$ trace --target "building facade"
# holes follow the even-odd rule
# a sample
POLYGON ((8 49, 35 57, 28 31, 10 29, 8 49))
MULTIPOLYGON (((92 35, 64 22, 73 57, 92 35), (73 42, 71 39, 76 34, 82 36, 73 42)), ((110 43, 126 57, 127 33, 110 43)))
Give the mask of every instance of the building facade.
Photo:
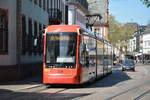
POLYGON ((109 28, 108 21, 108 0, 87 0, 89 4, 89 11, 90 15, 100 14, 101 15, 101 19, 99 20, 100 19, 97 20, 92 28, 92 30, 98 32, 98 33, 103 35, 106 40, 108 40, 108 26, 109 28))
POLYGON ((76 25, 79 25, 83 27, 86 27, 86 16, 88 13, 88 4, 87 0, 68 0, 67 4, 68 6, 68 24, 70 25, 74 25, 72 24, 76 25))
POLYGON ((148 25, 147 26, 144 31, 142 35, 143 39, 143 43, 142 41, 143 46, 142 50, 143 58, 143 63, 150 63, 150 24, 148 25))
POLYGON ((0 51, 0 81, 4 81, 15 80, 35 75, 35 74, 40 73, 42 66, 41 67, 42 61, 42 33, 40 32, 47 24, 48 26, 48 10, 49 6, 48 4, 49 0, 0 0, 0 51))
POLYGON ((136 49, 136 37, 131 37, 133 38, 129 39, 128 51, 130 52, 134 52, 136 49))
POLYGON ((136 56, 138 61, 145 63, 146 63, 150 62, 150 25, 146 25, 148 26, 140 26, 136 32, 135 32, 133 36, 129 41, 131 42, 129 42, 128 51, 136 56))
POLYGON ((60 24, 65 24, 69 23, 67 22, 68 20, 67 15, 68 17, 67 13, 68 15, 67 10, 67 5, 66 0, 49 0, 49 6, 48 10, 49 18, 49 25, 60 24))
POLYGON ((77 25, 82 25, 80 26, 85 27, 86 25, 86 16, 88 13, 88 4, 87 0, 52 0, 49 2, 49 6, 50 5, 48 10, 49 16, 49 23, 50 25, 59 24, 65 24, 74 25, 72 24, 77 25))
POLYGON ((143 34, 143 53, 146 54, 150 54, 150 33, 148 34, 143 34))
POLYGON ((86 27, 86 16, 88 13, 88 2, 85 0, 0 0, 0 81, 8 81, 22 79, 24 78, 33 76, 42 72, 42 53, 43 47, 42 42, 43 44, 42 35, 42 31, 47 25, 60 24, 68 24, 73 25, 71 24, 81 25, 82 27, 86 27))

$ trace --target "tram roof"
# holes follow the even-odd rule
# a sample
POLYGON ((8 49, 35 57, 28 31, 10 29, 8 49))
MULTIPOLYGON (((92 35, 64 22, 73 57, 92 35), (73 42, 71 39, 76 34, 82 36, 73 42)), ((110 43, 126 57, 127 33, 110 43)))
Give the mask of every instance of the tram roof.
POLYGON ((46 28, 47 32, 77 32, 77 28, 81 28, 80 27, 79 25, 51 25, 46 28), (58 27, 59 27, 59 28, 58 29, 58 27))
POLYGON ((81 29, 82 29, 89 34, 86 35, 89 35, 99 39, 104 40, 103 36, 100 34, 94 32, 86 28, 81 27, 81 29))
POLYGON ((48 27, 47 25, 46 31, 49 32, 61 32, 59 31, 64 32, 77 32, 78 30, 76 29, 82 29, 86 32, 89 33, 85 35, 89 35, 93 37, 97 38, 101 40, 104 40, 106 44, 107 42, 108 44, 110 43, 106 40, 104 38, 101 34, 96 34, 98 33, 93 32, 90 30, 86 28, 82 27, 79 25, 49 25, 48 27))

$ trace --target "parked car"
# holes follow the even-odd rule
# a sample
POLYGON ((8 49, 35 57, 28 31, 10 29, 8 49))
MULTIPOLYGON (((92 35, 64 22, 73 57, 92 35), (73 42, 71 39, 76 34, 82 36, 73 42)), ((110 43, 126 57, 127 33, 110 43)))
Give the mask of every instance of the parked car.
POLYGON ((135 67, 134 60, 128 60, 130 59, 123 61, 121 65, 122 67, 122 71, 129 70, 135 71, 135 67))

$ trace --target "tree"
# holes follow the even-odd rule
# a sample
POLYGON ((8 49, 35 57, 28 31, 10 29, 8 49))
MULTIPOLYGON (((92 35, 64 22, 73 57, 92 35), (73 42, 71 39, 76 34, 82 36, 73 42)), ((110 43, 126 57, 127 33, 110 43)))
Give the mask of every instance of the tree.
POLYGON ((129 23, 121 24, 116 20, 114 16, 110 15, 109 18, 109 31, 108 38, 112 45, 117 46, 119 47, 117 48, 122 48, 122 47, 126 48, 128 43, 129 38, 130 38, 137 29, 138 28, 138 24, 136 23, 129 23))
POLYGON ((148 7, 150 7, 150 0, 140 0, 148 7))
POLYGON ((108 34, 109 41, 114 45, 116 44, 120 37, 120 31, 119 33, 120 29, 120 23, 117 22, 114 16, 110 15, 109 18, 109 33, 111 34, 108 34))
POLYGON ((139 25, 136 23, 126 23, 122 25, 121 28, 122 40, 126 40, 126 38, 128 38, 132 36, 132 35, 137 29, 139 25))
POLYGON ((121 47, 126 49, 125 50, 124 52, 127 53, 127 49, 129 41, 129 40, 135 32, 136 31, 137 31, 139 25, 136 23, 125 23, 127 24, 123 24, 121 27, 121 31, 122 37, 120 37, 121 42, 120 40, 121 46, 121 47))

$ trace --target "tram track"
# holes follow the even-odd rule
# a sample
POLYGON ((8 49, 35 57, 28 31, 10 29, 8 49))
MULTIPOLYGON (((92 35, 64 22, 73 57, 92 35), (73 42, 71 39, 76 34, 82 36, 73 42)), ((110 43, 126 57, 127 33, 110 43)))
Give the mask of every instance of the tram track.
MULTIPOLYGON (((150 81, 148 81, 144 83, 136 86, 134 87, 123 91, 115 94, 111 96, 104 99, 105 100, 112 100, 118 97, 123 95, 132 91, 135 91, 141 88, 144 88, 142 87, 150 84, 150 81)), ((135 100, 139 100, 147 94, 150 93, 150 89, 149 89, 145 91, 141 94, 140 94, 133 99, 135 100)))
MULTIPOLYGON (((127 100, 150 100, 148 99, 144 99, 150 96, 150 83, 149 76, 145 76, 141 78, 136 78, 133 76, 132 79, 124 84, 118 86, 118 85, 115 86, 111 88, 105 88, 107 89, 102 91, 93 90, 92 90, 95 86, 94 87, 86 86, 86 88, 90 88, 90 91, 88 92, 92 92, 89 96, 85 97, 80 96, 83 92, 83 94, 86 93, 82 91, 88 91, 86 90, 80 91, 80 88, 74 90, 75 87, 62 85, 54 86, 50 86, 48 89, 45 85, 41 84, 42 85, 38 84, 37 86, 33 87, 32 85, 27 88, 21 88, 17 90, 17 89, 13 91, 8 91, 9 94, 7 94, 7 91, 1 94, 0 92, 0 97, 2 96, 4 98, 0 98, 0 99, 1 100, 58 100, 62 98, 70 98, 73 100, 90 100, 86 98, 93 98, 94 95, 95 100, 99 100, 99 97, 102 97, 102 100, 125 100, 127 97, 127 100), (92 91, 97 91, 95 92, 93 93, 92 91), (95 98, 97 95, 97 99, 95 98), (4 94, 5 96, 1 95, 4 94), (76 94, 77 93, 79 94, 76 94)), ((95 87, 102 90, 103 88, 101 89, 101 86, 104 86, 102 85, 99 85, 95 87)), ((139 76, 143 73, 139 73, 138 76, 139 76)), ((132 75, 131 73, 131 76, 129 72, 129 74, 131 77, 132 75)), ((135 73, 133 73, 134 76, 135 73)), ((61 99, 64 100, 66 99, 61 99)))
POLYGON ((146 91, 135 98, 134 100, 141 100, 141 98, 142 98, 146 95, 150 93, 150 90, 148 90, 146 91))

